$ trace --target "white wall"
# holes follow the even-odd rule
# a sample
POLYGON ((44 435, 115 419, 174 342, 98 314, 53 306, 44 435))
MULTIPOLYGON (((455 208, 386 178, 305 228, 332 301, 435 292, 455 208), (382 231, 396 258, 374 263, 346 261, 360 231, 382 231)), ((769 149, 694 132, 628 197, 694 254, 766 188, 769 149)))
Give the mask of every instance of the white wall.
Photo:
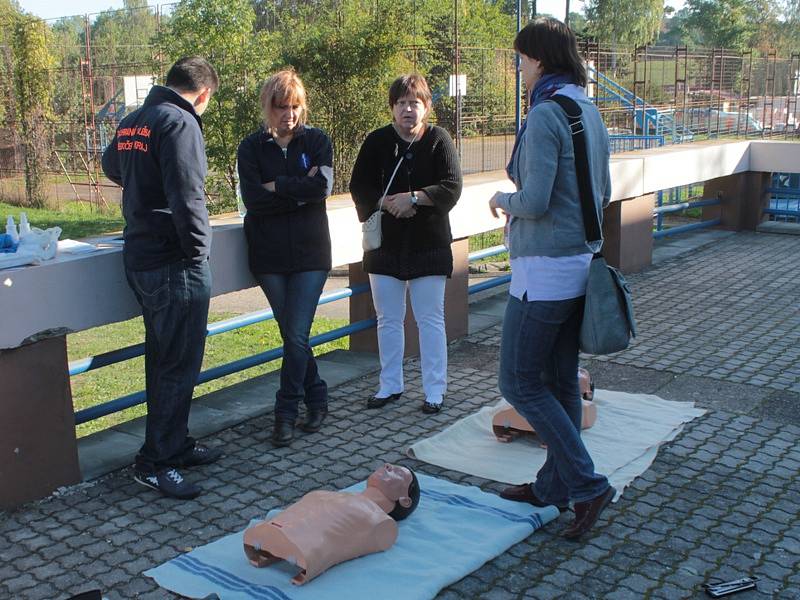
MULTIPOLYGON (((110 247, 95 253, 78 257, 61 256, 42 265, 0 271, 0 349, 16 347, 37 335, 48 336, 55 332, 77 331, 130 318, 138 314, 138 307, 125 281, 120 247, 110 247)), ((800 172, 800 144, 791 142, 755 141, 695 143, 627 153, 613 158, 611 168, 614 202, 672 187, 752 170, 770 172, 800 172)), ((246 247, 239 217, 214 221, 214 234, 211 261, 215 295, 252 287, 254 283, 247 267, 246 247)), ((513 187, 502 171, 466 176, 461 200, 450 215, 454 238, 459 238, 502 227, 503 221, 492 217, 488 209, 488 200, 496 190, 511 191, 513 187)), ((329 213, 334 265, 343 265, 361 260, 360 229, 355 210, 349 202, 340 199, 330 203, 329 213)))

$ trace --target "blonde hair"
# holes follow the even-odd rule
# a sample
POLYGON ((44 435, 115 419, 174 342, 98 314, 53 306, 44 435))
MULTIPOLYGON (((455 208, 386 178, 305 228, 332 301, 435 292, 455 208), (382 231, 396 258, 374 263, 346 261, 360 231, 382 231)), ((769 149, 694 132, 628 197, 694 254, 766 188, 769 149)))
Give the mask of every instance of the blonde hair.
POLYGON ((293 69, 286 69, 278 72, 269 77, 262 86, 260 93, 260 103, 266 131, 274 131, 274 125, 270 123, 273 107, 288 104, 297 104, 302 109, 298 119, 298 126, 305 124, 307 111, 306 92, 302 81, 293 69))

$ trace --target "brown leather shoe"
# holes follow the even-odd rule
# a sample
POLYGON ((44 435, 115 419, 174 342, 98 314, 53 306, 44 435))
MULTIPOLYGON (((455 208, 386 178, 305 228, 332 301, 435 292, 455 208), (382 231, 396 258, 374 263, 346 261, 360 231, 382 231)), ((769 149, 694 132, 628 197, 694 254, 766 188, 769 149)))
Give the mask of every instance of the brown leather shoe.
MULTIPOLYGON (((500 493, 500 497, 509 500, 519 502, 526 502, 537 507, 545 507, 550 505, 541 500, 534 494, 531 483, 526 483, 521 485, 511 486, 506 488, 500 493)), ((569 506, 556 506, 561 513, 569 511, 569 506)))
POLYGON ((616 494, 616 490, 613 486, 609 486, 607 490, 599 496, 591 500, 583 502, 574 503, 575 519, 571 525, 566 528, 563 532, 564 537, 571 539, 577 539, 590 530, 597 520, 601 513, 610 503, 616 494))

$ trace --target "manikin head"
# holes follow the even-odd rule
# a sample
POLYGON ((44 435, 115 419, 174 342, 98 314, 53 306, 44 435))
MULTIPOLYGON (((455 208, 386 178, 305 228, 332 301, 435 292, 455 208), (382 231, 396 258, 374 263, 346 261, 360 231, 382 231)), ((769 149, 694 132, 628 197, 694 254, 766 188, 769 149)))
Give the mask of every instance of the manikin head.
POLYGON ((417 507, 420 497, 420 489, 418 481, 413 471, 408 468, 387 463, 375 470, 367 480, 367 488, 377 488, 386 498, 395 502, 395 507, 388 515, 398 522, 409 516, 417 507))

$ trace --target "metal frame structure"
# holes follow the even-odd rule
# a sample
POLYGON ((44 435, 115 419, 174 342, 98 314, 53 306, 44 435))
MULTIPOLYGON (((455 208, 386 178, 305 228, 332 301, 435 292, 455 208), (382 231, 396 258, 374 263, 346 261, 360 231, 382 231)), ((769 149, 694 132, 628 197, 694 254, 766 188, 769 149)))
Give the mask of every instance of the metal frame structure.
MULTIPOLYGON (((722 136, 796 136, 799 118, 800 53, 784 59, 772 51, 760 56, 750 49, 743 52, 651 46, 632 49, 607 47, 585 39, 579 43, 592 73, 595 99, 613 135, 636 136, 663 136, 666 143, 679 143, 693 139, 722 136)), ((41 126, 48 128, 55 152, 49 163, 51 179, 62 181, 47 184, 54 205, 78 199, 99 207, 119 201, 119 190, 101 176, 98 155, 121 114, 116 104, 124 75, 164 74, 163 54, 159 45, 118 47, 115 52, 105 52, 108 39, 93 39, 93 26, 98 13, 48 22, 73 32, 72 38, 61 38, 62 55, 78 58, 53 69, 50 76, 80 101, 69 107, 60 101, 54 102, 51 120, 41 126)), ((457 0, 453 0, 452 49, 415 45, 427 52, 447 52, 452 74, 470 74, 467 95, 456 94, 446 125, 453 135, 464 159, 465 173, 503 168, 524 113, 524 103, 514 53, 508 48, 475 48, 467 45, 460 29, 457 0)), ((0 154, 0 198, 12 199, 23 197, 24 181, 15 146, 0 154)), ((164 26, 174 3, 147 7, 147 22, 158 31, 164 26)), ((125 14, 134 22, 142 9, 112 11, 125 14)), ((517 28, 528 18, 517 7, 517 28)), ((413 25, 417 31, 416 8, 413 25)))

